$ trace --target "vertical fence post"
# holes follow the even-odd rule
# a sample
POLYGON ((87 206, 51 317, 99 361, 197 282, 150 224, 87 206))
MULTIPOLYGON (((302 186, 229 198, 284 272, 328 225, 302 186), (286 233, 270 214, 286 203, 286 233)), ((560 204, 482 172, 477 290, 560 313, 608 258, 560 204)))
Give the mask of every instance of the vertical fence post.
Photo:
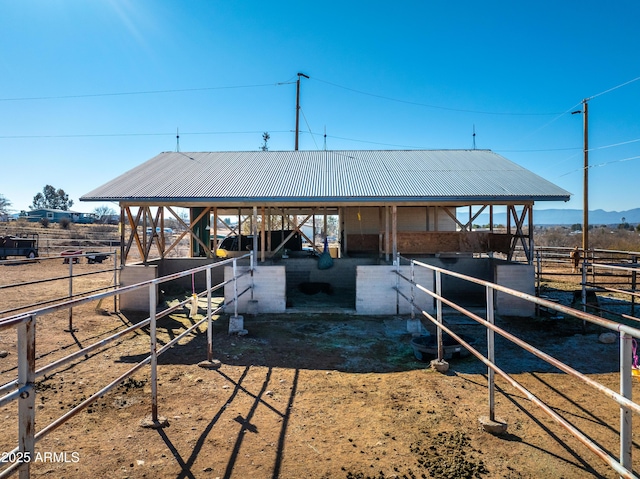
POLYGON ((633 255, 632 259, 632 263, 634 267, 631 274, 631 288, 632 292, 631 299, 631 315, 634 316, 635 314, 635 296, 637 284, 637 273, 636 269, 637 265, 637 256, 633 255))
MULTIPOLYGON (((634 339, 625 332, 620 332, 620 394, 631 401, 632 398, 632 352, 634 339)), ((632 414, 628 407, 621 405, 620 408, 620 464, 625 468, 629 470, 633 470, 632 457, 632 414)))
MULTIPOLYGON (((113 253, 114 268, 113 275, 113 283, 114 289, 117 289, 118 285, 118 278, 117 274, 118 270, 117 261, 118 257, 117 254, 117 250, 114 250, 113 253)), ((113 295, 113 305, 114 313, 118 313, 117 303, 117 299, 118 295, 113 295)))
POLYGON ((436 318, 438 323, 437 334, 438 357, 438 361, 444 361, 444 353, 443 338, 441 326, 443 322, 442 302, 440 298, 442 296, 441 275, 441 271, 435 271, 435 279, 436 293, 438 297, 436 301, 436 318))
POLYGON ((234 257, 233 264, 233 275, 234 297, 234 317, 238 317, 238 298, 237 277, 237 261, 234 257))
POLYGON ((19 468, 19 479, 30 479, 30 462, 34 460, 35 432, 35 389, 34 385, 35 377, 35 316, 30 316, 29 320, 22 323, 17 327, 18 371, 18 388, 26 388, 20 395, 18 402, 19 424, 19 443, 18 447, 24 458, 19 468))
POLYGON ((396 258, 394 262, 396 268, 395 281, 396 310, 396 314, 399 314, 400 310, 400 294, 399 289, 400 283, 399 285, 400 267, 400 256, 398 255, 394 257, 396 258))
POLYGON ((156 326, 156 284, 152 282, 149 286, 149 302, 150 324, 150 331, 151 381, 152 407, 152 420, 154 423, 158 422, 157 386, 157 349, 156 326))
MULTIPOLYGON (((73 264, 77 256, 68 256, 69 268, 69 293, 68 297, 70 301, 73 297, 73 264)), ((65 332, 74 332, 78 330, 73 328, 73 309, 74 308, 70 307, 68 313, 68 330, 65 332)))
MULTIPOLYGON (((488 367, 488 382, 489 404, 489 417, 490 421, 495 421, 495 383, 494 379, 495 373, 492 368, 488 367)), ((495 325, 494 304, 494 289, 488 285, 486 287, 486 316, 487 320, 491 325, 495 325)), ((491 328, 487 328, 487 358, 491 363, 495 363, 495 333, 491 328)))
POLYGON ((537 295, 539 298, 541 290, 542 266, 541 253, 539 250, 538 250, 536 250, 536 261, 537 265, 536 286, 537 295))
POLYGON ((251 250, 250 255, 250 265, 251 285, 251 289, 250 298, 253 302, 254 298, 254 256, 255 252, 251 250))
POLYGON ((212 290, 211 292, 212 284, 212 267, 208 267, 206 271, 207 300, 207 316, 208 320, 207 325, 207 361, 213 361, 212 342, 212 290))
MULTIPOLYGON (((414 305, 415 301, 415 290, 414 286, 415 282, 415 269, 414 260, 411 260, 410 265, 410 276, 411 280, 410 284, 411 302, 411 320, 415 319, 415 309, 414 305)), ((422 328, 419 328, 419 332, 421 332, 422 328)))

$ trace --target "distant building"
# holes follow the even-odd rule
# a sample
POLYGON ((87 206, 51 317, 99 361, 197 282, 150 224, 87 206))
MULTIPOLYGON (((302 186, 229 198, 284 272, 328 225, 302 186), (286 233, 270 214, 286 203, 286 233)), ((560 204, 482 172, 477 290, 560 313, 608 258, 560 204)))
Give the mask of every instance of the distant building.
POLYGON ((26 219, 31 222, 38 222, 45 219, 53 223, 57 223, 66 218, 75 223, 82 224, 93 224, 96 220, 96 215, 92 213, 82 213, 74 211, 42 208, 29 211, 27 214, 26 219))

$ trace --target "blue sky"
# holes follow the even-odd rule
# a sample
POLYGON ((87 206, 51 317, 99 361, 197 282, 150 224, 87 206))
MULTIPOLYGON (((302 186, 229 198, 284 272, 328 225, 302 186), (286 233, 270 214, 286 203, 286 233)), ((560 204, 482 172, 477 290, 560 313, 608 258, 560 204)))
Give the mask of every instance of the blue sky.
POLYGON ((600 1, 481 2, 407 1, 403 2, 355 1, 294 2, 150 0, 120 1, 2 0, 0 23, 0 193, 12 202, 14 210, 26 210, 47 183, 65 190, 75 202, 73 210, 90 212, 99 204, 77 201, 80 196, 159 153, 176 150, 176 129, 180 131, 180 151, 258 150, 263 132, 270 132, 269 150, 294 149, 296 73, 305 73, 301 87, 300 150, 323 149, 325 127, 327 149, 472 149, 474 127, 476 147, 497 152, 573 193, 569 203, 541 203, 537 208, 582 208, 583 115, 570 115, 589 97, 590 209, 619 211, 640 207, 636 186, 640 169, 640 39, 636 30, 640 17, 640 2, 628 0, 604 3, 600 1))

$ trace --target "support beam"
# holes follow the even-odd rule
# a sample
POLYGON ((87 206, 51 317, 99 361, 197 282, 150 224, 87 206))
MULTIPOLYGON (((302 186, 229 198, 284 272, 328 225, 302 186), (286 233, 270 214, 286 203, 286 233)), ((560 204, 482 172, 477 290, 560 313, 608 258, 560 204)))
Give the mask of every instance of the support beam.
POLYGON ((393 204, 392 209, 392 230, 393 244, 392 249, 393 247, 393 261, 396 261, 398 259, 397 240, 397 206, 393 204))

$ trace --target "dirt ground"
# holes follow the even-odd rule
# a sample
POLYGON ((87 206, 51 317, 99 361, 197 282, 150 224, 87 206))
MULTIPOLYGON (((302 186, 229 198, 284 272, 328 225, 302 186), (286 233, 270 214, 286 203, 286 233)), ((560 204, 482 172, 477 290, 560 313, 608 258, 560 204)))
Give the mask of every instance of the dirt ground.
MULTIPOLYGON (((451 358, 449 372, 442 375, 414 357, 404 317, 378 317, 284 314, 245 316, 246 336, 228 336, 228 316, 220 316, 214 324, 214 356, 222 362, 220 369, 203 369, 197 364, 206 358, 206 332, 204 326, 159 358, 159 412, 170 424, 162 429, 142 428, 141 423, 151 412, 149 365, 38 441, 31 469, 33 477, 68 478, 403 478, 556 478, 615 477, 619 476, 507 382, 497 377, 496 415, 509 425, 506 434, 495 436, 481 430, 478 419, 489 414, 486 367, 474 357, 451 358)), ((501 338, 497 338, 496 355, 498 365, 615 457, 618 453, 619 408, 602 394, 520 350, 501 338)), ((145 327, 37 381, 36 430, 41 429, 149 355, 149 335, 145 327)), ((600 330, 566 318, 497 319, 498 324, 618 391, 618 345, 598 342, 600 330)), ((112 300, 73 309, 73 325, 78 331, 69 333, 67 311, 37 318, 37 368, 125 328, 142 317, 113 312, 112 300)), ((0 311, 68 295, 67 280, 0 290, 0 311)), ((0 286, 67 275, 69 266, 56 259, 22 266, 0 266, 0 286)), ((103 274, 82 276, 74 285, 74 292, 89 291, 110 283, 113 264, 73 265, 75 274, 105 270, 103 274)), ((16 336, 13 330, 0 331, 0 350, 9 353, 0 360, 0 385, 16 378, 16 336)), ((17 444, 17 406, 0 407, 0 453, 12 450, 17 444)), ((477 340, 477 349, 486 350, 484 328, 450 311, 445 318, 455 331, 477 340)), ((186 309, 158 321, 160 344, 179 334, 185 324, 193 324, 186 309)), ((567 294, 548 289, 548 294, 566 302, 567 294)), ((640 457, 638 443, 634 441, 634 457, 640 457)), ((640 382, 634 384, 634 395, 640 394, 640 382)), ((633 436, 640 432, 636 417, 633 436)))

